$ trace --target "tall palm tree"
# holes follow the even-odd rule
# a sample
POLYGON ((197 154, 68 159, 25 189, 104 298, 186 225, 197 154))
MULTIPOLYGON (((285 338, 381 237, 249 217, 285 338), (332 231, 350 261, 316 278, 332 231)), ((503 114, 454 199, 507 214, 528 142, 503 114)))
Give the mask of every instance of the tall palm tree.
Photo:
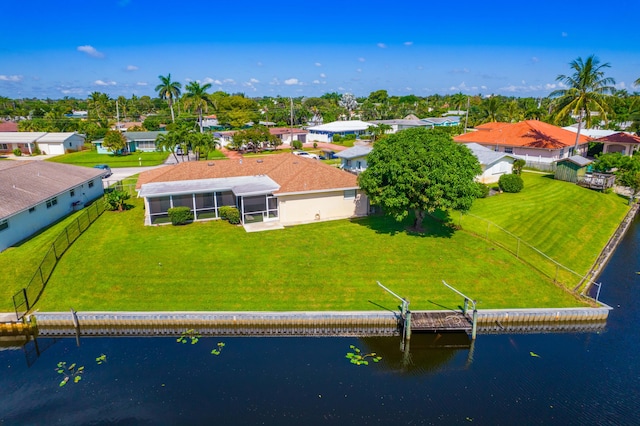
POLYGON ((574 150, 578 147, 583 115, 587 127, 591 127, 593 112, 598 112, 606 120, 610 107, 608 103, 608 96, 615 92, 615 79, 605 76, 604 69, 610 67, 609 63, 600 63, 599 59, 592 55, 583 60, 580 56, 569 64, 574 71, 572 75, 559 74, 555 79, 569 88, 561 89, 552 92, 549 97, 556 98, 555 105, 557 109, 556 115, 558 120, 565 118, 568 114, 579 115, 579 119, 574 150))
POLYGON ((503 115, 504 106, 501 100, 498 96, 493 95, 486 100, 482 103, 480 112, 482 119, 482 123, 491 122, 496 122, 501 120, 503 115))
POLYGON ((178 82, 171 81, 171 74, 169 73, 166 77, 161 75, 157 77, 160 79, 161 83, 155 87, 155 90, 158 94, 161 99, 166 99, 171 110, 172 122, 175 122, 175 117, 173 107, 173 100, 179 97, 181 93, 181 89, 182 85, 178 82))
POLYGON ((185 87, 186 91, 184 98, 185 107, 190 108, 195 108, 198 113, 200 133, 203 133, 202 115, 203 111, 212 103, 206 91, 210 89, 213 86, 209 83, 202 85, 196 81, 192 81, 185 87))

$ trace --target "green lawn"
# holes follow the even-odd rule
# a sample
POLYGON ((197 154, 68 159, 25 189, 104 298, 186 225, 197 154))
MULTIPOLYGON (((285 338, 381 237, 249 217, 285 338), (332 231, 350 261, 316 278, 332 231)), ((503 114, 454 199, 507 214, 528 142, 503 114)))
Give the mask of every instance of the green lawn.
MULTIPOLYGON (((522 260, 478 236, 466 216, 462 220, 463 230, 454 232, 429 218, 425 224, 428 233, 420 236, 406 233, 409 222, 399 224, 385 217, 372 217, 352 221, 344 220, 291 227, 281 231, 250 233, 221 221, 178 226, 143 227, 143 210, 139 200, 132 200, 135 208, 123 213, 107 212, 76 241, 59 263, 37 308, 41 310, 173 310, 358 310, 395 309, 398 302, 376 285, 377 280, 410 300, 412 309, 456 308, 463 300, 441 284, 442 279, 479 301, 479 308, 562 307, 583 303, 522 260)), ((561 262, 587 270, 627 209, 625 200, 612 194, 602 194, 532 174, 525 174, 525 191, 520 194, 504 194, 476 201, 471 213, 487 218, 521 236, 530 243, 550 251, 561 262)), ((11 295, 25 285, 35 269, 46 246, 45 237, 53 238, 59 230, 52 229, 24 245, 0 253, 0 267, 7 283, 0 293, 0 310, 12 310, 11 295)))
POLYGON ((92 167, 98 164, 108 164, 111 168, 147 166, 154 166, 163 164, 169 155, 169 152, 136 152, 129 155, 99 154, 95 151, 81 151, 73 153, 52 157, 48 161, 87 167, 92 167))

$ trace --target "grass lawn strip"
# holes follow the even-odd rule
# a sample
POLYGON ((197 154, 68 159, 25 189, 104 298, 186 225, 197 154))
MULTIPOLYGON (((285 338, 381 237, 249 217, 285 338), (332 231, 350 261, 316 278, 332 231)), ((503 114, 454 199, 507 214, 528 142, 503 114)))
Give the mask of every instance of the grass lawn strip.
MULTIPOLYGON (((355 221, 336 221, 293 227, 274 232, 250 233, 221 221, 198 223, 182 226, 144 227, 141 200, 133 200, 136 208, 124 213, 105 213, 67 252, 58 266, 37 309, 45 311, 88 310, 349 310, 396 309, 397 302, 376 286, 377 279, 411 301, 411 309, 456 308, 463 301, 440 283, 442 279, 479 301, 479 308, 567 307, 582 305, 573 296, 506 251, 467 231, 467 216, 462 219, 465 230, 453 233, 435 221, 425 223, 428 232, 423 237, 405 233, 410 222, 399 224, 385 217, 371 217, 355 221)), ((556 249, 559 261, 584 267, 585 273, 627 210, 626 201, 612 194, 602 194, 532 174, 525 174, 525 191, 520 194, 507 194, 476 201, 472 214, 489 218, 532 244, 562 244, 564 248, 556 249), (598 218, 594 231, 571 239, 573 233, 582 231, 589 217, 598 218), (544 226, 531 226, 542 213, 546 221, 544 226), (553 191, 563 192, 551 201, 545 199, 553 191), (590 216, 581 211, 579 205, 588 205, 590 216)), ((36 245, 38 238, 0 254, 0 264, 10 283, 0 301, 8 312, 12 309, 10 296, 25 284, 33 273, 47 245, 26 250, 27 246, 36 245)))

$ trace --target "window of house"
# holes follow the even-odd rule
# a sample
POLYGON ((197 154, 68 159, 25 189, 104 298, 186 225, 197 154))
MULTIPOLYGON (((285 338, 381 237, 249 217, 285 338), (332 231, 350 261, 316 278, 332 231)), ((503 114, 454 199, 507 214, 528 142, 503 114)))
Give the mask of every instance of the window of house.
POLYGON ((57 198, 55 197, 46 201, 46 207, 49 208, 53 207, 53 206, 57 205, 57 198))
POLYGON ((1 144, 0 145, 0 149, 4 150, 8 150, 9 148, 8 149, 8 145, 9 144, 3 143, 1 144))
POLYGON ((34 212, 36 208, 34 207, 29 208, 29 213, 33 213, 34 212))
POLYGON ((0 221, 0 231, 2 231, 8 228, 8 220, 4 220, 0 221))
POLYGON ((88 183, 88 187, 91 188, 94 186, 94 181, 89 181, 88 183))
POLYGON ((345 190, 344 193, 344 199, 355 199, 356 194, 356 190, 355 189, 351 189, 349 190, 345 190))
POLYGON ((75 189, 71 189, 70 192, 70 196, 73 197, 75 196, 75 189))
POLYGON ((140 149, 155 149, 156 147, 155 142, 153 141, 139 141, 137 142, 139 150, 140 149))
POLYGON ((346 165, 347 167, 351 167, 352 163, 353 162, 349 159, 346 160, 346 165))
POLYGON ((504 150, 505 153, 509 154, 513 154, 513 147, 505 147, 504 150))

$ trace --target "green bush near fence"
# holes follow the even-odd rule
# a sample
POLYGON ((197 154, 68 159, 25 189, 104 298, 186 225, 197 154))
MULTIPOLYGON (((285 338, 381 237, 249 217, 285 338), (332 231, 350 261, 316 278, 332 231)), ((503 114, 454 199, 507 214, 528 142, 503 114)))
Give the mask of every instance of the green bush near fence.
POLYGON ((241 221, 240 214, 237 208, 232 206, 221 206, 219 209, 219 213, 221 218, 228 221, 231 224, 238 225, 241 221))

